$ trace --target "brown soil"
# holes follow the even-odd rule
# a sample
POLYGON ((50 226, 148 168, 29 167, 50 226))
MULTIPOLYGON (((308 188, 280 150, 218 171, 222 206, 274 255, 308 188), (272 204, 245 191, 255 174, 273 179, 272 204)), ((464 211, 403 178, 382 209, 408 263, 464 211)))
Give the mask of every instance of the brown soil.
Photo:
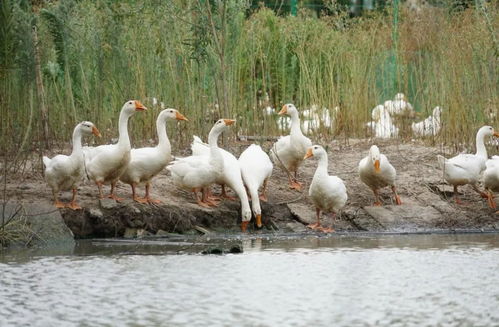
MULTIPOLYGON (((401 232, 422 232, 470 230, 474 231, 499 229, 499 216, 489 209, 485 201, 468 186, 460 187, 461 199, 468 205, 457 205, 451 200, 452 188, 443 182, 441 171, 437 167, 436 154, 442 154, 448 157, 454 153, 443 153, 443 148, 429 147, 420 142, 399 143, 394 141, 376 141, 381 151, 386 155, 397 170, 398 191, 404 205, 400 206, 393 205, 390 188, 381 191, 384 207, 372 207, 373 195, 369 188, 360 182, 357 172, 358 161, 367 155, 371 140, 349 140, 345 141, 334 141, 328 145, 329 163, 329 172, 342 178, 347 186, 349 200, 340 218, 333 223, 336 231, 401 232)), ((192 195, 174 186, 168 173, 165 169, 153 182, 153 196, 163 202, 159 205, 146 205, 135 203, 131 200, 131 191, 129 185, 119 184, 117 195, 127 198, 120 204, 108 199, 101 201, 97 200, 97 187, 88 182, 79 189, 79 204, 85 209, 81 210, 60 209, 65 221, 77 237, 98 237, 123 236, 128 228, 139 229, 154 233, 159 231, 189 233, 198 225, 219 232, 235 232, 239 230, 239 201, 225 201, 218 208, 207 209, 196 206, 192 195)), ((315 210, 308 198, 308 187, 316 168, 316 161, 312 158, 305 161, 299 171, 299 180, 305 184, 302 193, 288 189, 286 174, 276 166, 268 187, 268 202, 263 204, 264 223, 268 229, 295 232, 306 232, 305 224, 315 219, 315 210)), ((48 204, 52 203, 51 191, 41 175, 41 166, 37 163, 35 168, 20 176, 7 176, 6 197, 11 201, 48 204)), ((238 154, 247 146, 247 142, 239 142, 231 151, 238 154)), ((331 224, 330 217, 323 215, 323 225, 331 224)), ((70 197, 69 191, 62 194, 62 200, 68 201, 70 197)), ((266 142, 263 147, 269 149, 272 142, 266 142)), ((497 153, 497 149, 490 149, 491 155, 497 153)), ((142 186, 138 192, 143 192, 142 186)))

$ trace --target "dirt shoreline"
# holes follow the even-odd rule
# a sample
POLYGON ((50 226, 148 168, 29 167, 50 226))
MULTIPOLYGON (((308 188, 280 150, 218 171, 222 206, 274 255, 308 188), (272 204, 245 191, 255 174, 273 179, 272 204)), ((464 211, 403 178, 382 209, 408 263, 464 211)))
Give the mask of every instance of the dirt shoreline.
MULTIPOLYGON (((383 207, 373 207, 373 194, 358 178, 357 169, 358 162, 366 155, 372 142, 368 140, 353 140, 333 141, 328 145, 329 163, 329 172, 342 178, 346 184, 349 199, 340 219, 333 224, 338 233, 410 233, 499 231, 499 216, 489 209, 486 202, 468 186, 460 188, 461 198, 467 205, 457 205, 452 200, 452 187, 443 182, 442 173, 437 166, 436 154, 442 154, 448 157, 455 153, 443 153, 443 148, 426 146, 421 141, 411 141, 404 143, 393 141, 375 141, 382 153, 386 154, 397 171, 398 190, 404 205, 398 206, 392 204, 391 193, 388 188, 381 191, 383 207)), ((175 187, 166 169, 153 180, 153 196, 163 202, 159 205, 144 205, 132 201, 130 187, 119 183, 117 195, 126 198, 121 204, 109 199, 97 200, 97 187, 88 182, 79 188, 79 203, 84 210, 59 209, 62 217, 76 238, 115 237, 177 233, 189 234, 208 233, 222 234, 238 232, 240 223, 239 211, 240 207, 239 201, 223 201, 219 207, 206 209, 195 204, 192 195, 175 187)), ((308 197, 308 187, 317 165, 316 159, 307 159, 299 170, 299 180, 305 184, 302 193, 288 189, 286 174, 276 166, 268 187, 268 202, 262 204, 264 231, 258 232, 251 226, 249 233, 266 233, 270 231, 282 233, 314 233, 304 226, 315 219, 315 210, 308 197)), ((52 204, 51 192, 40 172, 35 171, 22 176, 8 176, 6 191, 10 202, 52 204)), ((239 142, 230 150, 237 155, 250 143, 239 142)), ((330 217, 324 215, 322 221, 326 226, 331 224, 330 217)), ((497 154, 497 148, 491 148, 488 155, 497 154)), ((62 199, 68 202, 70 194, 64 193, 62 199)), ((271 146, 271 142, 262 145, 266 150, 271 146)))

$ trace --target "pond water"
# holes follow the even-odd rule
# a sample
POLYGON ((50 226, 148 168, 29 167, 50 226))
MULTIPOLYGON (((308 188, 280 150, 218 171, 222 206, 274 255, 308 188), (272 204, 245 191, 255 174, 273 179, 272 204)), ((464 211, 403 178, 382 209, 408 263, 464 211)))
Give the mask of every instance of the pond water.
POLYGON ((308 237, 234 237, 220 246, 227 248, 239 244, 244 250, 242 254, 207 255, 199 254, 200 250, 219 244, 220 240, 182 240, 118 241, 95 240, 79 242, 74 249, 56 249, 51 252, 0 252, 0 326, 385 326, 499 326, 499 234, 480 235, 407 235, 308 237))

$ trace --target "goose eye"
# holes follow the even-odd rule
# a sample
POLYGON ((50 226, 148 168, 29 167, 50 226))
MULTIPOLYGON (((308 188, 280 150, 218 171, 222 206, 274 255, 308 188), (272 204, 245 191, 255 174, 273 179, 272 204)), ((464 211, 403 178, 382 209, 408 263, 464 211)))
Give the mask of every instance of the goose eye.
POLYGON ((130 100, 129 104, 131 105, 132 103, 130 100))

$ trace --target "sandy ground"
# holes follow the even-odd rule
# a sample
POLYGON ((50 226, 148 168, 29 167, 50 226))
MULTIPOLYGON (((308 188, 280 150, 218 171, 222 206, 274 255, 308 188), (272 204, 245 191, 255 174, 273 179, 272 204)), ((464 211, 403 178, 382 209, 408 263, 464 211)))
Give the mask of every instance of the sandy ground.
MULTIPOLYGON (((447 157, 457 154, 440 147, 430 147, 419 141, 375 141, 397 170, 397 188, 404 205, 394 206, 389 187, 381 191, 384 207, 371 207, 375 199, 369 188, 360 181, 357 171, 358 162, 366 155, 373 141, 351 139, 327 143, 329 159, 329 173, 343 179, 346 185, 349 199, 340 219, 334 222, 334 228, 339 231, 374 231, 415 232, 441 230, 451 231, 460 230, 499 230, 499 217, 470 186, 460 187, 461 198, 466 205, 456 205, 452 199, 452 188, 443 181, 442 174, 437 165, 436 154, 442 154, 447 157)), ((153 196, 164 204, 154 206, 132 203, 130 186, 122 184, 118 186, 118 195, 125 198, 124 202, 116 206, 108 202, 102 203, 97 198, 97 187, 89 182, 79 188, 79 204, 85 209, 75 212, 68 209, 61 209, 61 213, 76 235, 84 236, 101 235, 93 229, 85 231, 70 226, 85 218, 87 224, 93 224, 92 218, 119 214, 122 221, 126 217, 146 212, 147 216, 172 217, 172 211, 179 217, 189 217, 190 222, 180 229, 177 221, 173 227, 161 226, 172 231, 184 231, 195 225, 237 230, 239 205, 237 201, 224 201, 218 208, 202 209, 195 204, 192 194, 179 189, 173 184, 168 172, 165 170, 153 180, 153 196)), ((282 230, 304 231, 303 225, 315 219, 315 210, 308 196, 308 188, 318 163, 312 158, 304 161, 299 171, 299 181, 305 185, 301 193, 288 188, 286 172, 275 166, 268 188, 268 202, 263 207, 264 221, 282 230)), ((26 169, 23 175, 9 175, 6 186, 6 196, 9 201, 50 204, 52 200, 51 190, 43 179, 39 163, 35 161, 34 167, 26 169)), ((230 150, 238 156, 250 142, 237 142, 230 150)), ((141 222, 154 233, 159 227, 139 221, 134 227, 141 227, 141 222)), ((126 222, 114 234, 120 236, 131 223, 126 222)), ((323 224, 331 224, 330 216, 323 216, 323 224)), ((493 147, 489 149, 489 155, 498 154, 498 149, 493 147)), ((62 200, 70 200, 69 191, 62 194, 62 200)), ((271 147, 272 142, 264 142, 263 147, 267 150, 271 147)), ((144 192, 141 186, 140 195, 144 192)))

